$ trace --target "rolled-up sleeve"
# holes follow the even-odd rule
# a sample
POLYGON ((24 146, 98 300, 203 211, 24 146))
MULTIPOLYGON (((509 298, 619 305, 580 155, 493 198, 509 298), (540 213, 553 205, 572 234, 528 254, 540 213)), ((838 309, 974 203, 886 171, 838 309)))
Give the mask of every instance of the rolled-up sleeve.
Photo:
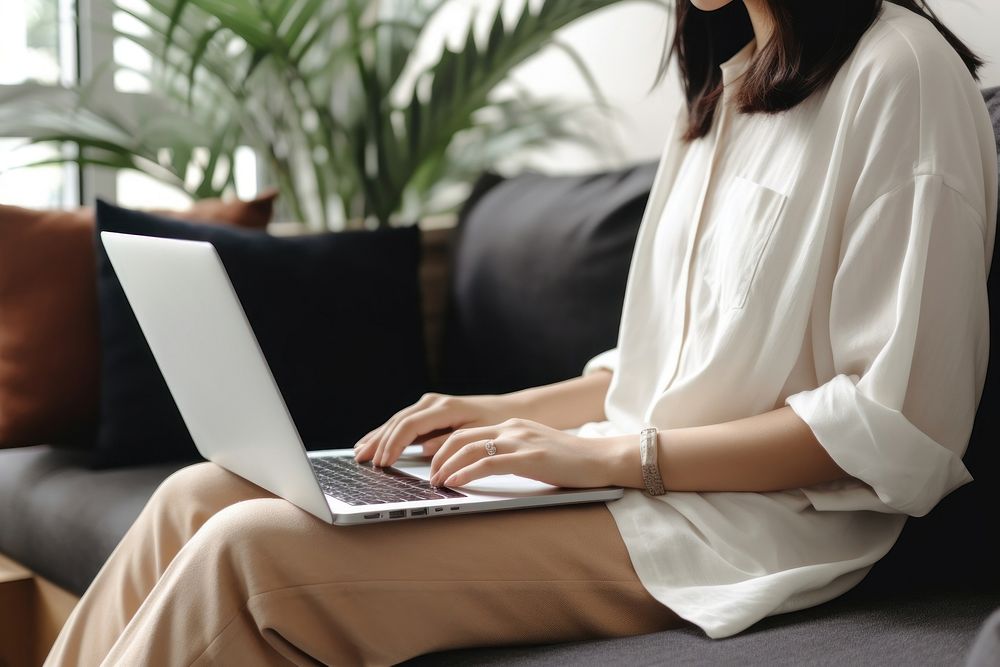
MULTIPOLYGON (((919 176, 879 198, 846 226, 830 298, 828 331, 833 373, 819 387, 787 396, 785 401, 810 428, 822 446, 845 472, 871 487, 886 511, 922 516, 951 491, 973 479, 962 462, 983 388, 989 352, 989 324, 986 282, 996 225, 938 176, 919 176)), ((822 334, 814 334, 815 345, 823 346, 822 334)))
POLYGON ((582 376, 604 369, 615 371, 618 363, 618 348, 616 347, 596 355, 586 362, 582 372, 582 376))

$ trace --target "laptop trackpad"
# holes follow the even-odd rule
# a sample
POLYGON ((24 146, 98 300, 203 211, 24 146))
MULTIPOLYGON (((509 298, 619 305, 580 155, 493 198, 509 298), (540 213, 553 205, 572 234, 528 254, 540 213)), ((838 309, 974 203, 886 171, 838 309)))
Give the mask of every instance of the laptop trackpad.
MULTIPOLYGON (((552 485, 515 475, 492 475, 472 482, 456 489, 468 494, 473 494, 477 496, 495 496, 502 497, 543 495, 563 490, 552 485)), ((421 446, 409 446, 402 454, 393 467, 426 480, 430 479, 430 457, 423 457, 421 446)))

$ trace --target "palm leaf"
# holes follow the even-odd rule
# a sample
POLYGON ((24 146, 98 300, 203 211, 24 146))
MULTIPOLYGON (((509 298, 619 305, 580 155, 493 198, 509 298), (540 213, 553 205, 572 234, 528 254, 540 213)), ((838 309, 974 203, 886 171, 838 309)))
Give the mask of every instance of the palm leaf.
MULTIPOLYGON (((488 105, 490 92, 507 77, 509 72, 552 42, 553 34, 574 20, 599 9, 615 4, 620 0, 549 0, 535 12, 527 2, 512 28, 504 26, 502 6, 494 15, 485 45, 480 47, 474 35, 474 26, 470 26, 464 46, 459 52, 445 48, 438 62, 425 73, 432 80, 429 97, 423 98, 418 85, 413 91, 406 113, 408 122, 405 152, 401 146, 393 150, 394 155, 407 155, 407 162, 397 170, 402 174, 403 186, 422 171, 426 174, 425 162, 440 159, 455 136, 472 126, 472 117, 476 110, 488 105)), ((396 209, 402 198, 401 189, 389 208, 396 209)), ((578 68, 587 69, 577 57, 574 62, 578 68)), ((586 79, 596 89, 592 76, 586 79)))

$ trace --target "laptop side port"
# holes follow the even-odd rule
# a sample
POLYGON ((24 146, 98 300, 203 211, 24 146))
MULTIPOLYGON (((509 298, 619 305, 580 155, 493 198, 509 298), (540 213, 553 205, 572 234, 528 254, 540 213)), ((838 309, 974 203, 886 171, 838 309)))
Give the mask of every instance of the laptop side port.
POLYGON ((373 513, 371 514, 366 514, 364 515, 364 519, 369 520, 373 519, 377 519, 381 517, 381 513, 373 513))
POLYGON ((460 507, 458 506, 452 506, 451 508, 450 506, 450 511, 456 511, 460 510, 460 507))
POLYGON ((423 516, 427 514, 427 509, 425 508, 416 509, 410 510, 410 516, 423 516))
POLYGON ((395 510, 389 512, 389 519, 404 518, 406 513, 405 510, 395 510))

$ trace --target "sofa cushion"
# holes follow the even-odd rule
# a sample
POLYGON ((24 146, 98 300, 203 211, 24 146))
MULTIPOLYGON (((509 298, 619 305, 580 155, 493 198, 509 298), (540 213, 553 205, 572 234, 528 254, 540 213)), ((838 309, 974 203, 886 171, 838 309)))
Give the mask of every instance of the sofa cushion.
POLYGON ((182 465, 172 464, 96 472, 87 468, 87 452, 36 446, 21 449, 0 451, 0 551, 44 577, 78 595, 84 591, 160 482, 182 465))
POLYGON ((997 590, 986 592, 963 591, 934 595, 901 595, 886 599, 869 598, 850 593, 837 600, 808 610, 766 618, 745 632, 727 639, 708 639, 700 630, 688 628, 616 639, 587 641, 542 646, 468 649, 431 654, 403 663, 409 667, 447 667, 465 665, 520 667, 560 665, 685 665, 706 667, 756 665, 796 667, 800 665, 962 665, 981 624, 1000 600, 997 590))
MULTIPOLYGON (((240 230, 189 224, 98 203, 98 230, 207 241, 216 246, 301 437, 309 449, 350 447, 366 432, 418 398, 427 388, 418 278, 420 239, 417 227, 280 237, 240 230)), ((94 466, 106 467, 197 458, 198 454, 101 244, 98 250, 101 335, 101 418, 94 466)))
POLYGON ((994 88, 985 89, 983 93, 991 119, 996 137, 998 154, 1000 154, 1000 87, 992 87, 994 88))
POLYGON ((995 667, 1000 658, 1000 606, 983 625, 969 654, 966 667, 995 667))
POLYGON ((655 172, 655 162, 601 174, 555 177, 529 173, 503 181, 488 173, 488 186, 460 215, 452 262, 452 277, 443 346, 440 390, 450 393, 504 392, 554 382, 579 375, 587 359, 615 345, 631 253, 655 172))
MULTIPOLYGON (((0 205, 0 447, 17 446, 56 442, 92 442, 97 414, 98 374, 98 331, 93 242, 94 210, 42 211, 0 205)), ((209 200, 198 202, 187 212, 168 213, 175 217, 261 228, 271 220, 274 192, 249 202, 209 200)))

